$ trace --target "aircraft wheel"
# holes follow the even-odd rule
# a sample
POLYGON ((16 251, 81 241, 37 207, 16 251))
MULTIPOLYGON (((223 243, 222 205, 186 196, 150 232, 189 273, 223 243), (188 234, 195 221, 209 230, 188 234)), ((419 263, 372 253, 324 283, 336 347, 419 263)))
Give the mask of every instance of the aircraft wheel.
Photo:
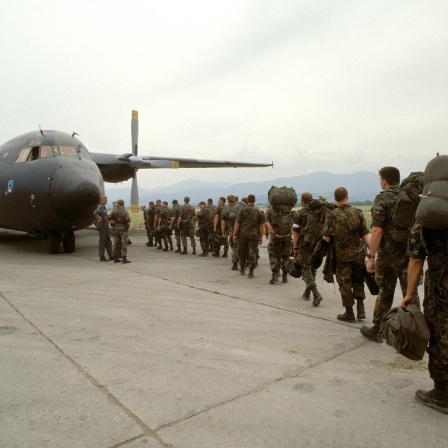
POLYGON ((47 236, 48 248, 50 254, 55 254, 59 253, 60 247, 60 236, 58 232, 51 231, 53 232, 48 232, 47 236))
POLYGON ((73 253, 75 250, 75 235, 73 231, 72 231, 65 234, 62 241, 63 245, 63 248, 65 253, 73 253))

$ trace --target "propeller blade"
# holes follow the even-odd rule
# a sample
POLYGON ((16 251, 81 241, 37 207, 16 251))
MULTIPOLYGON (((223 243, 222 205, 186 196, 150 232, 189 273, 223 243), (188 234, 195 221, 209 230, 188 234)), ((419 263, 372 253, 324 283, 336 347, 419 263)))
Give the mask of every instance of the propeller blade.
POLYGON ((131 213, 138 213, 139 209, 139 194, 138 190, 137 173, 135 173, 133 179, 132 177, 131 196, 131 213))
POLYGON ((131 127, 132 143, 132 155, 137 156, 138 152, 138 111, 133 110, 132 113, 131 127))

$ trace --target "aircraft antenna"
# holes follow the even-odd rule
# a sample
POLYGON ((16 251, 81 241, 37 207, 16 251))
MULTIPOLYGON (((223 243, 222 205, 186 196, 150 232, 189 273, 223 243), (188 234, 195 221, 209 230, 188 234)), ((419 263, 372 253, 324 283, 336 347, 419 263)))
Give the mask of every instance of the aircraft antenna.
POLYGON ((40 134, 41 132, 42 136, 46 136, 45 135, 42 130, 41 127, 40 123, 39 125, 40 134))

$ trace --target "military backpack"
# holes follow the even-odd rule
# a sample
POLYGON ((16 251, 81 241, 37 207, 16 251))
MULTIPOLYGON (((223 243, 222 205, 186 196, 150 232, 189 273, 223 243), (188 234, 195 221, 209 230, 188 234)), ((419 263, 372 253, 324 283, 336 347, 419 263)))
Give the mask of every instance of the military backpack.
POLYGON ((335 208, 335 205, 323 200, 313 199, 306 205, 310 212, 307 215, 307 220, 305 226, 300 232, 303 236, 303 242, 315 246, 322 238, 322 230, 328 213, 335 208))
POLYGON ((423 189, 423 172, 412 172, 407 178, 402 181, 399 187, 399 191, 396 196, 393 210, 390 221, 389 233, 394 241, 399 244, 406 245, 413 225, 414 225, 416 211, 420 201, 420 196, 423 189))

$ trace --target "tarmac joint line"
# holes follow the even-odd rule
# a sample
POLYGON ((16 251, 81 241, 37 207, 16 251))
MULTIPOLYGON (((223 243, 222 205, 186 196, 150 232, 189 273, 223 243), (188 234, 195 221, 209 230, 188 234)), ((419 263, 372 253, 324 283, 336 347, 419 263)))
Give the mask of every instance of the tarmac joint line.
MULTIPOLYGON (((118 407, 131 419, 140 426, 144 434, 137 436, 137 439, 145 435, 157 440, 162 448, 171 448, 170 444, 166 444, 154 430, 149 427, 135 414, 121 402, 108 390, 106 386, 102 385, 68 354, 28 318, 9 300, 0 291, 0 297, 24 320, 32 327, 48 342, 67 359, 70 364, 74 367, 92 384, 102 393, 105 395, 110 402, 118 407)), ((126 441, 114 446, 123 446, 124 443, 130 443, 126 441)))

